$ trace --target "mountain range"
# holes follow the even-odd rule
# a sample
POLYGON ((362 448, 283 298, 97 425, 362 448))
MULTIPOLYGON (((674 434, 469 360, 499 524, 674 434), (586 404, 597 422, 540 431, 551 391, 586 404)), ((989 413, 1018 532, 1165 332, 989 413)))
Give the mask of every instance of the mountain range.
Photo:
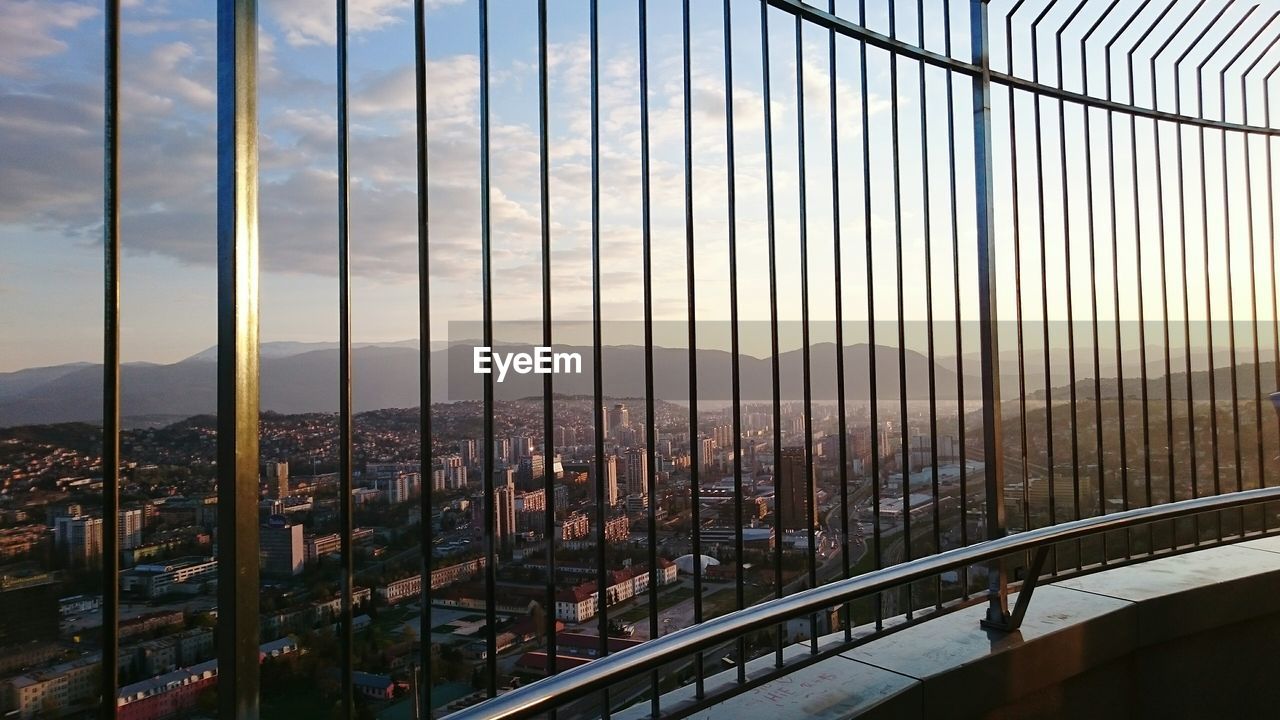
MULTIPOLYGON (((127 427, 159 425, 216 410, 216 347, 171 364, 125 363, 121 370, 122 420, 127 427)), ((100 422, 102 369, 100 364, 76 363, 0 373, 0 426, 73 422, 100 422)), ((287 414, 337 411, 339 354, 335 343, 267 342, 261 346, 261 409, 287 414)), ((353 349, 353 401, 356 412, 419 405, 419 354, 416 341, 356 345, 353 349)), ((472 373, 472 343, 432 343, 432 401, 478 400, 483 396, 482 376, 472 373)), ((624 344, 602 348, 604 395, 611 397, 644 397, 644 347, 624 344)), ((656 347, 653 354, 656 398, 680 402, 688 399, 688 353, 685 349, 656 347)), ((731 401, 731 358, 724 350, 700 349, 697 354, 699 398, 706 402, 731 401)), ((822 342, 811 347, 810 370, 812 398, 819 402, 836 399, 835 345, 822 342)), ((844 347, 846 400, 856 402, 868 400, 871 346, 859 344, 844 347)), ((769 401, 772 385, 771 360, 740 354, 740 385, 744 402, 769 401)), ((556 352, 576 352, 582 357, 582 373, 554 375, 554 392, 565 395, 593 394, 592 348, 556 346, 556 352)), ((896 348, 876 346, 877 396, 886 403, 898 399, 898 353, 896 348)), ((803 355, 799 349, 778 355, 783 402, 802 399, 803 355)), ((542 395, 544 375, 509 373, 504 382, 495 385, 498 400, 542 395)), ((927 355, 907 350, 908 400, 926 400, 929 396, 927 355)), ((953 357, 934 364, 937 397, 943 401, 956 397, 959 378, 953 357)), ((1149 387, 1153 397, 1163 397, 1162 354, 1148 353, 1149 387)), ((977 358, 965 357, 965 397, 972 402, 980 397, 977 358)), ((1004 398, 1017 394, 1016 360, 1002 355, 1004 398)), ((1028 360, 1028 394, 1043 398, 1043 382, 1034 360, 1028 360)), ((1066 398, 1065 368, 1060 355, 1054 357, 1054 396, 1066 398)), ((1240 397, 1253 397, 1252 365, 1239 366, 1240 397)), ((1085 378, 1086 363, 1080 362, 1077 388, 1082 401, 1092 397, 1092 380, 1085 378)), ((1135 368, 1126 368, 1125 395, 1135 397, 1141 392, 1135 368)), ((1274 365, 1264 362, 1261 369, 1265 393, 1273 387, 1274 365)), ((1185 397, 1185 380, 1174 372, 1174 397, 1185 397)), ((1115 397, 1116 382, 1104 379, 1103 396, 1115 397)), ((1228 388, 1229 371, 1218 368, 1219 389, 1228 388)), ((1192 374, 1199 389, 1208 379, 1204 371, 1192 374)))
MULTIPOLYGON (((159 424, 216 410, 216 348, 211 348, 172 364, 126 363, 121 368, 121 414, 127 426, 159 424)), ((0 426, 82 421, 100 422, 102 370, 101 364, 79 363, 0 373, 0 426)), ((263 343, 261 351, 261 409, 283 413, 333 412, 337 409, 339 352, 332 343, 263 343)), ((356 411, 419 405, 419 355, 416 342, 358 345, 353 348, 353 400, 356 411)), ((457 343, 431 351, 433 401, 477 400, 483 396, 482 376, 472 373, 472 346, 457 343)), ((602 349, 605 391, 611 398, 644 396, 644 354, 642 346, 609 346, 602 349)), ((688 353, 685 349, 654 348, 655 396, 679 402, 688 398, 688 353)), ((731 400, 731 355, 725 351, 703 349, 698 351, 699 397, 711 401, 731 400)), ((835 399, 835 347, 822 343, 811 349, 811 387, 815 401, 835 399)), ((743 401, 761 401, 770 399, 771 361, 743 355, 739 357, 743 401)), ((555 393, 586 396, 593 392, 592 348, 556 346, 556 351, 578 353, 582 359, 582 373, 554 375, 555 393)), ((869 346, 855 345, 845 347, 847 397, 851 400, 867 399, 869 346)), ((803 355, 797 350, 778 355, 783 400, 801 400, 803 355)), ((499 400, 541 395, 543 375, 509 373, 496 387, 499 400)), ((897 349, 877 347, 879 395, 897 397, 897 349)), ((927 399, 927 357, 909 350, 906 356, 910 399, 927 399)), ((940 398, 955 394, 955 372, 937 365, 936 382, 940 398)))

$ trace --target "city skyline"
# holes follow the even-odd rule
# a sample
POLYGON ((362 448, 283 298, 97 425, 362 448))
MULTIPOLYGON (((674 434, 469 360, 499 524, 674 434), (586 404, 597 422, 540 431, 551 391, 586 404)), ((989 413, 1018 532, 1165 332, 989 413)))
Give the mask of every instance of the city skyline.
MULTIPOLYGON (((1205 616, 1207 587, 1262 587, 1273 579, 1280 496, 1271 472, 1280 458, 1280 327, 1272 79, 1280 70, 1280 1, 832 0, 336 0, 0 0, 0 518, 0 712, 19 720, 172 720, 176 717, 519 720, 535 714, 582 720, 616 712, 659 718, 798 702, 803 715, 871 700, 881 710, 1050 709, 1135 697, 1133 681, 1183 651, 1228 654, 1220 638, 1249 635, 1233 599, 1226 618, 1151 640, 1152 617, 1205 616), (935 697, 936 675, 863 656, 895 645, 933 668, 941 657, 999 687, 935 697), (1195 589, 1165 571, 1189 561, 1213 565, 1209 586, 1195 589), (1141 597, 1072 584, 1143 578, 1141 597), (837 698, 807 694, 856 667, 837 698)), ((1192 671, 1168 687, 1239 705, 1233 684, 1192 671)))

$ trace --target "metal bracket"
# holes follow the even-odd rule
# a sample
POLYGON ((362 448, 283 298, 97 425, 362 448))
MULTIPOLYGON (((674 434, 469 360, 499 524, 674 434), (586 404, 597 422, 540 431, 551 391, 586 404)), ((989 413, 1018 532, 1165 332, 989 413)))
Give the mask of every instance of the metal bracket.
POLYGON ((983 629, 1004 632, 1012 632, 1019 628, 1023 620, 1033 593, 1038 582, 1050 548, 1046 545, 1042 545, 1036 549, 1033 559, 1026 576, 1019 590, 1017 599, 1012 613, 999 613, 989 606, 987 616, 979 623, 983 629))

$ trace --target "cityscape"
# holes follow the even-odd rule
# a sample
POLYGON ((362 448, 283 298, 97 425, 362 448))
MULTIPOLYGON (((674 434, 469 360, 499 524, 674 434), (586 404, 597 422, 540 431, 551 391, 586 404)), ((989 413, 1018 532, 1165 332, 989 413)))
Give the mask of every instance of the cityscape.
POLYGON ((1280 72, 1279 1, 837 0, 0 0, 0 720, 686 720, 1274 717, 1280 704, 1280 593, 1280 298, 1272 81, 1280 72))
MULTIPOLYGON (((692 625, 695 562, 704 618, 736 609, 740 581, 745 604, 755 603, 819 583, 973 542, 984 524, 980 417, 971 408, 960 417, 955 404, 912 402, 904 434, 896 402, 882 403, 874 443, 868 403, 847 406, 843 489, 836 405, 815 404, 809 429, 801 403, 782 403, 776 454, 772 405, 744 404, 736 437, 729 408, 700 412, 692 444, 688 406, 656 401, 652 493, 643 399, 612 398, 601 408, 606 451, 602 483, 595 479, 593 410, 589 396, 554 396, 551 452, 542 442, 542 398, 498 402, 493 478, 499 683, 511 687, 546 676, 548 635, 554 622, 556 669, 567 669, 595 658, 602 612, 615 651, 650 639, 650 603, 655 597, 660 635, 692 625), (806 483, 805 431, 812 433, 813 484, 806 483), (599 562, 607 563, 603 603, 596 578, 599 562), (740 450, 742 488, 735 493, 735 452, 740 450)), ((475 432, 484 409, 474 401, 434 405, 429 509, 423 507, 417 409, 371 411, 355 416, 355 679, 361 716, 394 717, 418 682, 428 682, 442 712, 483 699, 486 656, 483 447, 475 432), (430 514, 430 627, 422 631, 421 519, 430 514), (435 660, 430 679, 416 677, 423 642, 435 660)), ((0 429, 0 595, 6 699, 15 717, 72 716, 96 704, 102 522, 100 432, 88 424, 69 423, 0 429)), ((120 717, 157 718, 216 708, 213 626, 216 622, 216 426, 208 415, 175 423, 127 430, 122 435, 120 717)), ((340 582, 335 415, 263 414, 259 502, 263 708, 321 716, 339 701, 334 663, 340 582)), ((1126 403, 1128 463, 1121 464, 1118 402, 1104 398, 1101 429, 1089 401, 1079 404, 1074 425, 1066 403, 1055 403, 1052 465, 1043 401, 1020 416, 1016 402, 1006 404, 1006 426, 1026 426, 1026 451, 1016 436, 1005 459, 1007 512, 1012 531, 1106 512, 1214 492, 1214 457, 1222 485, 1258 486, 1257 456, 1246 454, 1237 477, 1230 438, 1216 449, 1190 435, 1185 403, 1175 403, 1172 445, 1166 445, 1163 403, 1126 403), (1197 450, 1201 488, 1193 491, 1184 460, 1197 450), (1141 439, 1155 424, 1148 477, 1141 439), (1181 468, 1170 483, 1169 454, 1181 468)), ((836 612, 817 620, 818 633, 928 607, 983 587, 982 567, 857 607, 853 619, 836 612)), ((1056 560, 1066 567, 1178 542, 1216 531, 1189 524, 1112 544, 1064 548, 1056 560)), ((1227 532, 1262 523, 1261 513, 1221 516, 1227 532)), ((750 656, 772 652, 776 638, 769 633, 749 641, 750 656)), ((806 621, 785 628, 788 642, 803 642, 813 629, 806 621)), ((1275 423, 1265 423, 1264 447, 1279 448, 1275 423)), ((1199 402, 1194 421, 1207 427, 1209 405, 1199 402)))

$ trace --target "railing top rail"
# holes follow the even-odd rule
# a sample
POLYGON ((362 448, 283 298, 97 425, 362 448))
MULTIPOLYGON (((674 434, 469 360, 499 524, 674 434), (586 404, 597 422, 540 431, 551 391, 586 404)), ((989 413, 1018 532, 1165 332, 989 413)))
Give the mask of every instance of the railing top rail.
MULTIPOLYGON (((1037 94, 1091 108, 1130 114, 1156 121, 1172 122, 1209 129, 1265 135, 1280 135, 1280 129, 1217 118, 1167 111, 1081 92, 1017 75, 1010 69, 1004 71, 990 70, 991 81, 1013 89, 1037 94)), ((977 63, 943 54, 875 31, 852 20, 816 7, 800 0, 765 0, 770 6, 794 15, 816 26, 908 59, 971 76, 980 76, 984 69, 977 63)), ((1258 57, 1259 61, 1270 53, 1276 41, 1260 31, 1239 49, 1241 53, 1265 40, 1266 44, 1258 57)), ((1272 78, 1269 74, 1261 80, 1261 87, 1268 88, 1272 78)), ((1172 72, 1180 78, 1180 69, 1175 65, 1172 72)), ((1158 50, 1151 59, 1152 63, 1161 54, 1158 50)), ((1087 33, 1082 40, 1082 47, 1089 38, 1087 33)), ((1192 43, 1187 52, 1195 49, 1197 43, 1192 43)), ((1153 28, 1165 19, 1162 15, 1153 28)), ((1228 33, 1224 41, 1234 34, 1228 33)), ((1132 63, 1132 50, 1128 62, 1132 63)))
POLYGON ((1280 487, 1268 487, 1139 508, 1035 529, 909 561, 732 612, 550 677, 449 715, 453 720, 497 720, 525 717, 581 697, 619 681, 652 670, 689 653, 826 608, 836 606, 963 566, 974 565, 1021 551, 1144 524, 1280 500, 1280 487))

